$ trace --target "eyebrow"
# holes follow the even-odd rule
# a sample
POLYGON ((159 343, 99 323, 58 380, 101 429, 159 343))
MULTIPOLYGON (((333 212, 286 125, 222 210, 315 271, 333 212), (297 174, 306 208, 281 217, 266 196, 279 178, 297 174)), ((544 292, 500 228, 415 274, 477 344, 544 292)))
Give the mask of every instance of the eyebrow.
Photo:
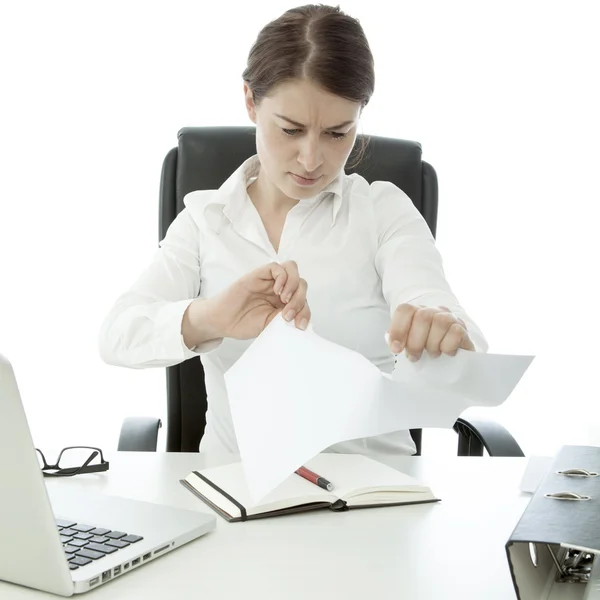
MULTIPOLYGON (((288 122, 297 127, 302 128, 306 128, 306 126, 287 117, 286 116, 275 113, 275 116, 288 122)), ((337 125, 330 127, 324 129, 331 130, 340 129, 355 122, 353 120, 349 120, 337 125)))

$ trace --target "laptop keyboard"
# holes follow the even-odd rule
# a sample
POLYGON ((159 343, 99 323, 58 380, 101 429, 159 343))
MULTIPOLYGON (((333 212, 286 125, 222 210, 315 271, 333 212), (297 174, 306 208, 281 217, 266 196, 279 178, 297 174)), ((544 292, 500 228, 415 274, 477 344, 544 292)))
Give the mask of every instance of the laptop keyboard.
POLYGON ((96 527, 67 520, 55 519, 60 534, 60 538, 71 570, 84 566, 95 560, 100 560, 105 556, 140 541, 143 537, 119 531, 96 527))

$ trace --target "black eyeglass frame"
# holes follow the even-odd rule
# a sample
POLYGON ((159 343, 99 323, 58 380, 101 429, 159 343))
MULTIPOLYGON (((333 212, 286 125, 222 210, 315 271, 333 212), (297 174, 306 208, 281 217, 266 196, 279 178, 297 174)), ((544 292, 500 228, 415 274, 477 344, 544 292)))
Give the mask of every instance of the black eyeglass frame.
POLYGON ((56 464, 52 465, 48 464, 45 456, 40 449, 35 448, 43 460, 42 472, 44 477, 64 477, 73 476, 78 474, 104 472, 109 469, 109 462, 105 460, 101 449, 96 447, 82 446, 70 446, 62 449, 59 454, 56 464), (78 467, 67 467, 63 468, 59 467, 63 452, 75 449, 84 449, 93 451, 84 463, 78 467), (100 462, 93 465, 88 464, 99 455, 100 462))

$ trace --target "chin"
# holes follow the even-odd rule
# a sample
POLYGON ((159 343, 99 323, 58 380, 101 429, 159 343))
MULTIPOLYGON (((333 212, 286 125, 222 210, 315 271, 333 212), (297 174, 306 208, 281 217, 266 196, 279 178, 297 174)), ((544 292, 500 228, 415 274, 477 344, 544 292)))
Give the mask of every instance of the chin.
POLYGON ((297 189, 293 186, 287 185, 283 190, 286 196, 295 200, 299 200, 308 199, 313 197, 317 195, 321 190, 316 191, 314 190, 307 190, 297 189))

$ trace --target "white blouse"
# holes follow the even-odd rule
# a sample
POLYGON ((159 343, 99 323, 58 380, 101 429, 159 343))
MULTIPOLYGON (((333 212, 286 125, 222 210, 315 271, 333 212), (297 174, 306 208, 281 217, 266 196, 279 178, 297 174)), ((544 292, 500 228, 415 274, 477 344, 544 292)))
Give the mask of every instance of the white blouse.
MULTIPOLYGON (((402 303, 447 307, 464 321, 477 351, 487 351, 487 344, 480 330, 460 306, 445 277, 441 259, 428 226, 408 196, 391 182, 368 182, 359 175, 341 173, 326 189, 311 199, 302 200, 288 212, 277 253, 273 248, 259 215, 246 190, 261 168, 257 155, 243 163, 218 190, 194 191, 184 196, 185 207, 171 225, 151 262, 132 286, 113 305, 100 329, 99 350, 106 363, 134 368, 172 366, 199 354, 205 369, 208 400, 207 425, 199 450, 209 452, 239 452, 223 376, 252 342, 226 339, 209 342, 193 351, 185 346, 181 332, 182 317, 188 305, 197 297, 212 297, 249 271, 269 262, 295 260, 301 277, 309 283, 307 295, 315 333, 362 354, 383 371, 392 372, 395 360, 384 338, 394 309, 402 303)), ((407 430, 380 436, 341 442, 328 450, 342 452, 372 454, 412 454, 416 450, 407 430)), ((281 402, 285 402, 285 390, 281 390, 281 402)))

